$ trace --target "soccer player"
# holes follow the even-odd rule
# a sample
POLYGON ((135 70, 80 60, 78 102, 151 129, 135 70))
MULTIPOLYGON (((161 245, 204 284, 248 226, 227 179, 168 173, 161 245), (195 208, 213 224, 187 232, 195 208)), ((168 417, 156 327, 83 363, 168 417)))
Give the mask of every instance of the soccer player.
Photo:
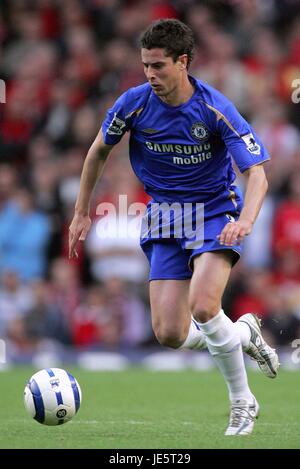
POLYGON ((202 349, 206 346, 216 362, 228 386, 231 405, 230 421, 225 435, 246 435, 251 433, 260 408, 249 387, 243 357, 243 350, 256 360, 264 374, 272 378, 276 376, 279 364, 277 354, 263 339, 258 318, 250 313, 244 315, 234 324, 222 310, 221 301, 232 268, 240 256, 243 238, 250 234, 268 187, 263 165, 269 156, 253 129, 241 116, 231 102, 219 92, 188 74, 188 69, 193 57, 194 43, 192 30, 183 23, 173 18, 153 22, 141 37, 141 55, 147 83, 129 89, 119 97, 107 114, 97 137, 91 146, 84 163, 74 217, 69 229, 69 258, 77 256, 76 245, 79 240, 84 240, 90 227, 89 207, 92 191, 101 174, 103 165, 113 145, 117 144, 126 132, 130 131, 130 159, 134 171, 151 197, 142 225, 141 246, 150 263, 150 298, 153 330, 159 342, 163 345, 174 348, 202 349), (236 177, 232 166, 232 158, 247 178, 247 184, 244 203, 241 193, 234 183, 236 177))

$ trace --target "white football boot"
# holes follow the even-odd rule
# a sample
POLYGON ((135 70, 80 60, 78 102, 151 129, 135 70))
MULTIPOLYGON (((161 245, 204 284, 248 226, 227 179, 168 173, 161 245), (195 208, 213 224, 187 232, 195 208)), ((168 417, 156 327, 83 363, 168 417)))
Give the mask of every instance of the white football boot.
POLYGON ((258 365, 265 376, 272 378, 276 378, 278 370, 280 364, 278 356, 275 349, 271 348, 265 341, 262 336, 261 329, 261 321, 256 314, 251 313, 247 313, 242 316, 237 321, 246 323, 249 327, 251 332, 251 336, 249 345, 247 349, 243 349, 253 360, 257 361, 258 365))
POLYGON ((232 402, 231 409, 229 424, 225 433, 226 436, 241 436, 248 435, 252 433, 255 421, 258 417, 259 413, 259 406, 254 396, 253 397, 253 401, 254 402, 250 403, 246 400, 241 399, 237 399, 232 402))

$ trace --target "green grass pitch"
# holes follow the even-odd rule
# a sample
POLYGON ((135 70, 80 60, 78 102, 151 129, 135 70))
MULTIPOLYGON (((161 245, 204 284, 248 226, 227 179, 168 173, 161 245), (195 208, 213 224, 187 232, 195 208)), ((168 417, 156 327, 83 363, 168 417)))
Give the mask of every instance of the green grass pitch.
POLYGON ((26 380, 37 370, 26 368, 17 368, 0 373, 0 388, 1 392, 0 411, 1 426, 0 439, 0 448, 125 448, 180 449, 203 448, 300 448, 300 372, 281 371, 275 380, 268 379, 259 373, 249 372, 250 385, 261 406, 261 413, 252 435, 245 437, 223 437, 228 420, 229 405, 227 399, 227 390, 220 374, 216 371, 152 372, 137 368, 122 372, 90 372, 72 368, 67 368, 78 380, 81 386, 83 395, 82 405, 78 413, 71 422, 57 427, 49 427, 39 424, 28 416, 23 406, 23 391, 26 380))

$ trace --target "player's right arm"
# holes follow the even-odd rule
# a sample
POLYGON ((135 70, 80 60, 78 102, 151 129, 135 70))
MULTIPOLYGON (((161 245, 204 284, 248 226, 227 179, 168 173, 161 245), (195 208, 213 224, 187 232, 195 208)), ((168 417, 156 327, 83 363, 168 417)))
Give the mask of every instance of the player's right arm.
POLYGON ((69 228, 69 258, 77 257, 76 246, 79 241, 84 241, 91 225, 91 221, 89 216, 90 202, 93 190, 102 173, 104 164, 112 147, 118 143, 126 132, 132 128, 132 120, 143 108, 140 103, 145 99, 145 88, 150 88, 148 84, 135 88, 131 88, 121 95, 107 112, 100 131, 90 148, 85 160, 81 177, 79 194, 76 201, 74 217, 69 228))
POLYGON ((69 259, 78 257, 76 246, 79 241, 84 241, 91 226, 91 220, 89 215, 91 198, 94 188, 102 173, 105 162, 113 146, 105 144, 103 137, 102 131, 101 129, 89 150, 84 163, 81 176, 79 193, 76 202, 74 216, 69 228, 69 259))

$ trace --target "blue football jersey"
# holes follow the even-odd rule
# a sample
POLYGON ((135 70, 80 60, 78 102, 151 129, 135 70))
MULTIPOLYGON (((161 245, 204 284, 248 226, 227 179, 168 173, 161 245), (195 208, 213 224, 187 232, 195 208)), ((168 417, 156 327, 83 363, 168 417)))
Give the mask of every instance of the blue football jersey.
POLYGON ((112 108, 108 110, 102 129, 105 143, 111 145, 118 143, 126 131, 130 131, 129 155, 134 172, 143 184, 146 192, 157 202, 204 202, 228 190, 236 178, 232 163, 232 157, 241 172, 270 158, 267 152, 255 132, 226 97, 210 86, 190 76, 189 78, 195 89, 194 93, 188 101, 178 106, 171 106, 162 101, 153 91, 148 83, 131 88, 119 97, 112 108))

